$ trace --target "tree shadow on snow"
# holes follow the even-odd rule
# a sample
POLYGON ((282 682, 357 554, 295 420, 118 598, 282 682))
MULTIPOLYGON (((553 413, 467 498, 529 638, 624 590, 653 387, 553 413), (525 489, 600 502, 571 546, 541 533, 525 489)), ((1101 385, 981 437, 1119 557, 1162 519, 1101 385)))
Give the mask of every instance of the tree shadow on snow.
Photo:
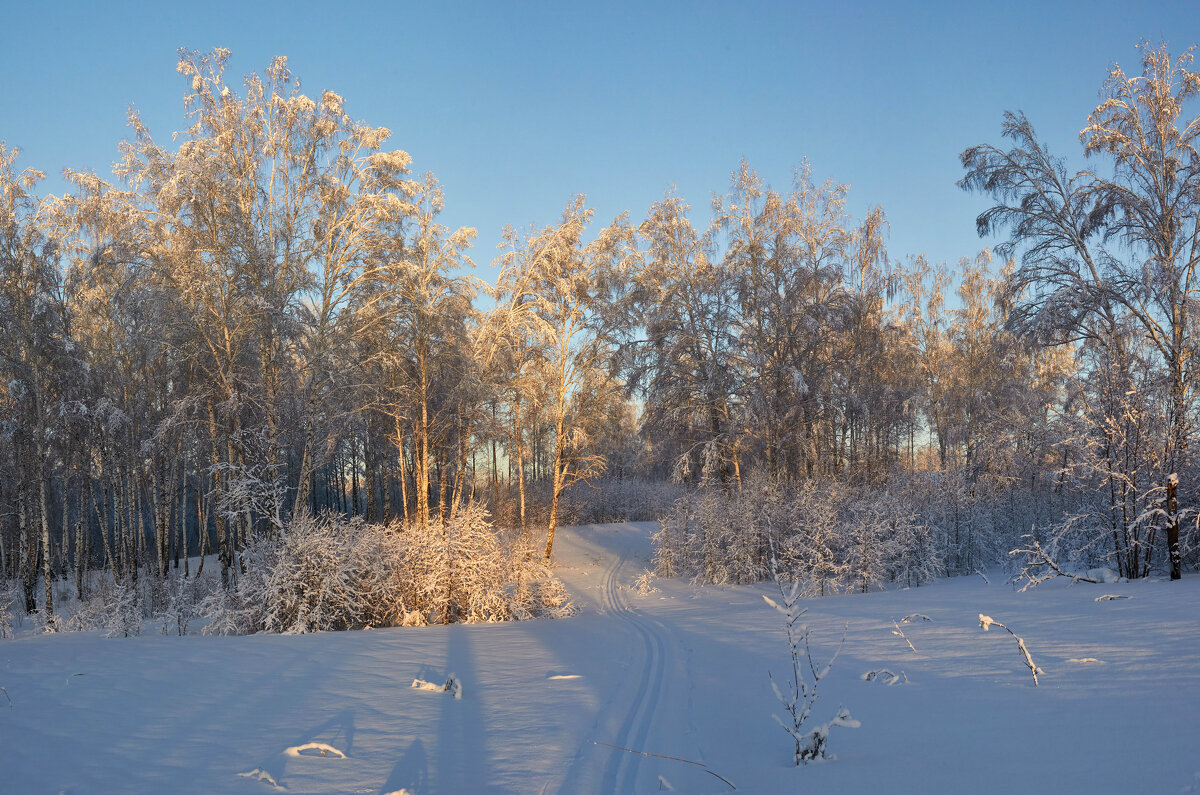
POLYGON ((456 700, 448 694, 442 700, 435 764, 435 786, 438 792, 494 793, 507 791, 490 782, 489 757, 486 745, 486 723, 473 644, 486 637, 486 627, 481 634, 478 627, 453 625, 446 628, 447 641, 446 674, 455 673, 464 687, 461 700, 456 700))
POLYGON ((413 793, 421 793, 430 791, 429 782, 428 760, 424 745, 420 738, 416 738, 393 768, 388 778, 379 792, 380 795, 406 790, 413 793))

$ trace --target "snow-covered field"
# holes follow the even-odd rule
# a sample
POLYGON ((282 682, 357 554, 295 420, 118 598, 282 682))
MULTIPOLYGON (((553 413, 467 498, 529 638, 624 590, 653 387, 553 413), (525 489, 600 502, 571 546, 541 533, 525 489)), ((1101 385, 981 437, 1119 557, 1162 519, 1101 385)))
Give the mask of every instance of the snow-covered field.
POLYGON ((563 529, 557 549, 557 568, 582 612, 567 620, 288 636, 103 638, 92 632, 0 640, 0 704, 0 792, 96 792, 563 793, 706 792, 747 792, 1200 792, 1200 578, 1103 585, 1052 583, 1022 594, 995 578, 944 580, 920 589, 826 598, 809 603, 815 654, 827 658, 847 626, 844 652, 822 684, 813 719, 824 722, 844 705, 863 726, 833 730, 829 747, 838 760, 795 768, 788 738, 770 715, 780 711, 766 676, 790 671, 782 619, 761 600, 769 587, 714 588, 656 579, 657 592, 639 596, 630 586, 648 564, 650 524, 622 524, 563 529), (1000 629, 980 630, 981 612, 1021 634, 1042 673, 1036 688, 1012 637, 1000 629), (414 679, 443 683, 452 672, 462 684, 461 697, 411 686, 414 679), (892 686, 860 677, 883 667, 907 678, 892 686), (930 617, 902 625, 914 653, 891 623, 914 612, 930 617), (626 753, 613 745, 688 761, 626 753))

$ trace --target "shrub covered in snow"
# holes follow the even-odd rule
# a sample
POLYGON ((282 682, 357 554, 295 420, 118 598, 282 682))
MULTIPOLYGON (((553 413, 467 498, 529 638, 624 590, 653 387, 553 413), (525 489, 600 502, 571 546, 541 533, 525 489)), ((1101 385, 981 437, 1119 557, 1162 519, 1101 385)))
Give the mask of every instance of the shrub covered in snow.
POLYGON ((767 552, 769 544, 774 544, 781 574, 800 585, 804 595, 821 595, 851 588, 864 592, 890 581, 915 586, 928 582, 944 570, 930 527, 923 524, 911 498, 903 492, 884 489, 856 490, 833 483, 784 484, 760 477, 750 477, 742 489, 705 488, 678 500, 655 537, 655 572, 662 577, 689 575, 700 584, 734 584, 758 582, 768 577, 767 552))
POLYGON ((564 589, 540 564, 529 561, 503 533, 492 526, 483 508, 466 505, 445 523, 377 525, 333 515, 298 514, 281 532, 256 539, 243 552, 244 572, 233 587, 210 596, 203 607, 210 620, 205 631, 212 634, 295 633, 438 623, 494 621, 562 614, 571 610, 564 589))
POLYGON ((175 634, 181 636, 187 635, 191 621, 200 616, 200 607, 204 598, 212 591, 213 580, 196 577, 184 577, 177 570, 165 578, 154 580, 162 587, 165 597, 164 602, 154 615, 161 625, 161 632, 166 635, 175 634))
POLYGON ((76 603, 73 610, 63 610, 69 616, 64 623, 64 628, 70 631, 103 631, 107 637, 127 637, 140 635, 143 616, 143 609, 137 586, 128 578, 116 580, 111 576, 104 576, 95 584, 86 600, 76 603))

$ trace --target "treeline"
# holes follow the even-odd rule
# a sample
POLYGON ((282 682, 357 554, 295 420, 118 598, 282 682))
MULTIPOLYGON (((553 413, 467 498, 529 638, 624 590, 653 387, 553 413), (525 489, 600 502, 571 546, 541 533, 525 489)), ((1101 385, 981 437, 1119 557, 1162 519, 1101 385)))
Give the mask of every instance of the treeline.
POLYGON ((251 542, 283 533, 294 515, 332 511, 372 522, 446 526, 469 505, 481 504, 549 556, 564 499, 601 477, 703 485, 732 496, 758 471, 774 483, 836 483, 842 496, 903 476, 938 520, 935 570, 971 571, 1029 530, 1068 559, 1109 560, 1129 578, 1166 566, 1174 577, 1195 545, 1194 426, 1200 171, 1194 146, 1200 123, 1182 114, 1200 85, 1188 59, 1147 47, 1141 76, 1113 72, 1083 135, 1086 153, 1111 173, 1065 171, 1020 116, 1005 116, 1012 150, 983 146, 964 152, 965 186, 994 196, 998 205, 980 217, 980 232, 1011 230, 1000 264, 986 252, 951 267, 889 256, 882 207, 857 220, 846 212, 846 186, 815 183, 804 166, 787 191, 772 190, 743 162, 702 224, 681 196, 666 195, 637 224, 625 214, 598 231, 582 196, 550 227, 506 234, 495 285, 467 276, 473 231, 442 225, 443 194, 433 175, 411 175, 409 155, 386 147, 391 132, 352 120, 337 94, 302 95, 281 57, 237 91, 224 80, 228 51, 180 53, 188 127, 167 147, 134 114, 113 176, 67 172, 71 193, 43 199, 35 193, 41 173, 17 167, 17 149, 0 147, 0 547, 4 576, 21 579, 26 610, 53 611, 52 580, 70 576, 82 597, 88 568, 103 567, 119 582, 189 564, 188 555, 218 553, 224 583, 234 585, 251 542), (988 543, 963 538, 989 515, 988 543))

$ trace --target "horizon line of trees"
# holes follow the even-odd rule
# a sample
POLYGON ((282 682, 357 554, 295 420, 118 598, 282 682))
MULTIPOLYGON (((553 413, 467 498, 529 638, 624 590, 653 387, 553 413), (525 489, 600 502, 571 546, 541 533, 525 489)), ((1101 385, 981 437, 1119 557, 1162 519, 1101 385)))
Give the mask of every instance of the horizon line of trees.
POLYGON ((39 172, 17 166, 18 150, 0 147, 0 573, 21 579, 26 610, 53 612, 52 579, 71 575, 82 598, 88 569, 101 566, 119 580, 187 565, 188 554, 217 553, 226 586, 239 577, 241 549, 260 535, 284 532, 293 515, 329 510, 373 521, 445 526, 467 505, 481 502, 532 544, 535 517, 550 558, 563 495, 605 474, 739 490, 752 470, 784 482, 835 481, 855 489, 904 473, 934 473, 926 499, 953 502, 954 540, 941 545, 946 570, 969 571, 994 552, 958 535, 974 506, 1008 504, 1003 539, 1030 532, 1068 557, 1112 560, 1123 576, 1142 577, 1165 559, 1173 579, 1195 549, 1195 325, 1200 309, 1194 270, 1200 259, 1200 119, 1183 115, 1200 88, 1190 57, 1145 45, 1142 74, 1128 76, 1115 67, 1080 139, 1098 169, 1069 174, 1020 114, 1006 114, 1002 131, 1013 147, 976 146, 963 154, 964 186, 997 200, 979 219, 980 233, 1011 232, 997 268, 987 250, 950 267, 888 255, 884 209, 851 218, 844 184, 815 184, 805 164, 785 193, 773 190, 743 161, 702 225, 682 197, 668 193, 637 224, 625 213, 595 233, 584 196, 573 197, 554 225, 506 232, 495 285, 466 276, 474 229, 451 230, 438 220, 445 200, 433 175, 414 176, 406 152, 386 148, 391 131, 352 120, 335 92, 309 99, 279 57, 236 92, 224 79, 229 51, 179 52, 188 126, 169 147, 156 141, 135 112, 112 178, 68 170, 69 196, 38 197, 39 172))

